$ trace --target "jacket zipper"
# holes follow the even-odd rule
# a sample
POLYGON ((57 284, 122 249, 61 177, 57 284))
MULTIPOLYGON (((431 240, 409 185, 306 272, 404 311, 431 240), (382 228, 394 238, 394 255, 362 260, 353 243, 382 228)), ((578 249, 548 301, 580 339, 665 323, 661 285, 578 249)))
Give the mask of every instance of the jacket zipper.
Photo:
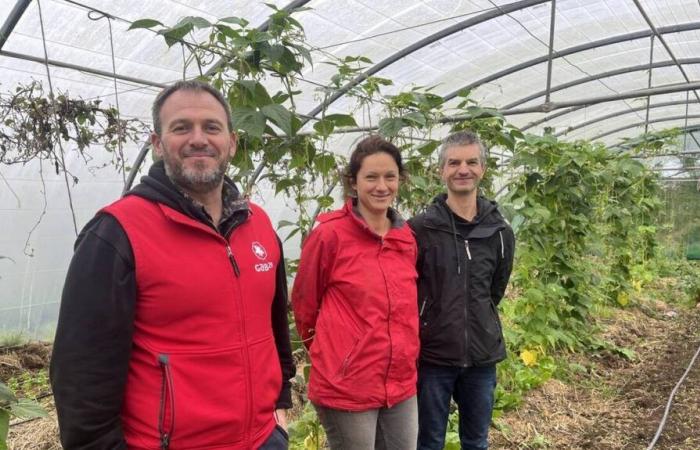
POLYGON ((501 246, 501 258, 504 259, 505 259, 504 250, 504 242, 503 238, 502 231, 499 231, 499 234, 501 246))
POLYGON ((427 298, 425 298, 422 303, 420 309, 419 313, 419 317, 423 318, 422 317, 427 303, 427 298))
POLYGON ((465 247, 468 259, 468 260, 472 260, 471 254, 470 252, 468 240, 465 240, 465 247))
MULTIPOLYGON (((247 333, 244 309, 241 302, 238 302, 238 308, 241 319, 241 329, 242 339, 244 343, 243 348, 244 366, 250 368, 250 358, 247 345, 247 333)), ((252 413, 253 405, 251 379, 252 376, 249 369, 246 374, 247 393, 246 397, 248 409, 247 420, 246 419, 245 429, 250 431, 252 423, 252 413)), ((226 247, 227 255, 235 275, 238 279, 240 275, 240 270, 228 240, 233 232, 232 229, 228 236, 223 238, 226 240, 226 247)), ((248 431, 245 436, 246 441, 250 438, 248 431)), ((240 294, 240 288, 238 285, 239 292, 240 294)))
POLYGON ((161 450, 168 450, 174 430, 175 422, 175 409, 174 390, 170 368, 168 355, 164 354, 158 354, 158 360, 162 373, 162 380, 161 397, 158 428, 160 436, 160 446, 161 450), (165 423, 165 416, 168 398, 170 401, 170 427, 166 430, 165 423))
MULTIPOLYGON (((469 281, 470 267, 469 263, 465 263, 464 286, 464 290, 466 299, 464 312, 465 322, 464 332, 465 336, 465 350, 464 354, 465 358, 464 366, 467 367, 469 358, 469 321, 469 307, 471 302, 469 288, 469 281)), ((472 260, 468 240, 465 240, 465 247, 467 258, 470 262, 472 260)))
POLYGON ((238 277, 240 276, 240 272, 239 267, 236 261, 233 253, 231 248, 229 244, 226 245, 227 255, 235 274, 237 278, 238 277))
MULTIPOLYGON (((389 291, 389 288, 386 277, 382 269, 382 273, 385 283, 385 287, 387 298, 387 332, 389 339, 389 355, 387 367, 385 374, 384 380, 384 384, 385 396, 387 407, 390 407, 387 386, 389 373, 391 366, 393 354, 393 345, 391 333, 391 299, 389 291)), ((384 239, 380 237, 380 256, 382 250, 384 247, 384 239)))

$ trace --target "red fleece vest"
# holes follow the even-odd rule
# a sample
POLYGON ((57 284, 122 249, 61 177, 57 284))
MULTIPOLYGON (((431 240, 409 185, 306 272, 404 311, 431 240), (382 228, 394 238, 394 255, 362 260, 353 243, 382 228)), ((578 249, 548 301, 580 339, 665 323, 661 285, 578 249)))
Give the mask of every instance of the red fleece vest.
POLYGON ((134 324, 133 346, 122 413, 124 431, 129 448, 161 449, 163 439, 169 442, 170 449, 209 449, 226 450, 258 448, 274 429, 273 411, 281 388, 281 370, 271 325, 271 306, 276 287, 275 275, 280 259, 278 241, 269 219, 262 209, 252 203, 250 217, 232 232, 228 240, 204 224, 166 206, 135 196, 129 196, 103 209, 116 218, 127 233, 134 254, 138 295, 134 324))

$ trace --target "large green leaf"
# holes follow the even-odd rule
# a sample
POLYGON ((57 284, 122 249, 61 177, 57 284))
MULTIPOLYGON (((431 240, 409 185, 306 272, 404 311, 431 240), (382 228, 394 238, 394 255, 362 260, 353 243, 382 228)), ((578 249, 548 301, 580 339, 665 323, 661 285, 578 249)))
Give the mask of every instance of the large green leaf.
POLYGON ((6 443, 9 430, 9 419, 10 421, 9 411, 8 411, 0 407, 0 450, 7 450, 7 445, 6 443))
POLYGON ((192 16, 188 16, 181 19, 178 23, 174 28, 190 25, 198 29, 211 27, 212 24, 207 20, 201 17, 192 16))
POLYGON ((164 25, 160 22, 156 20, 152 19, 140 19, 142 20, 138 20, 134 21, 129 27, 128 30, 143 28, 145 28, 149 29, 159 25, 162 26, 164 25))
POLYGON ((270 41, 273 37, 267 32, 262 31, 255 29, 248 31, 248 38, 251 42, 256 43, 260 43, 270 41))
POLYGON ((283 45, 277 44, 273 44, 263 49, 262 52, 268 59, 271 63, 280 62, 284 56, 285 48, 283 45))
POLYGON ((316 122, 313 126, 314 130, 320 135, 324 137, 328 137, 333 131, 335 127, 335 125, 332 121, 325 119, 316 122))
POLYGON ((419 153, 425 156, 428 156, 432 154, 438 146, 439 146, 440 142, 436 140, 432 140, 420 146, 416 149, 419 153))
POLYGON ((163 35, 165 40, 166 44, 170 47, 179 42, 193 29, 193 24, 186 24, 182 26, 178 26, 163 30, 160 30, 158 33, 163 35))
MULTIPOLYGON (((229 38, 233 39, 237 39, 241 38, 239 32, 226 25, 218 24, 216 24, 215 27, 220 33, 229 38)), ((224 40, 220 40, 220 42, 225 42, 225 38, 224 40)))
POLYGON ((233 17, 227 17, 220 19, 218 19, 222 22, 231 23, 236 24, 243 28, 247 26, 249 23, 248 21, 242 18, 231 16, 233 17))
POLYGON ((292 114, 284 106, 277 104, 270 104, 262 107, 261 110, 263 114, 283 131, 287 136, 291 136, 293 133, 292 114))
POLYGON ((400 118, 385 118, 380 120, 379 125, 379 132, 384 136, 389 138, 398 135, 401 129, 406 125, 404 121, 400 118))
POLYGON ((301 151, 298 151, 294 153, 293 152, 289 167, 290 169, 302 167, 306 164, 307 160, 307 156, 305 152, 301 151))
POLYGON ((21 418, 48 417, 48 415, 41 405, 34 401, 27 399, 20 399, 15 403, 11 405, 11 410, 14 415, 21 418))
POLYGON ((299 184, 299 180, 295 178, 287 178, 279 180, 276 184, 275 189, 276 194, 288 188, 299 184))
POLYGON ((255 80, 239 80, 234 83, 235 89, 232 89, 229 94, 229 101, 231 104, 233 110, 238 106, 250 106, 259 107, 273 103, 273 101, 266 89, 262 84, 255 80), (237 100, 241 102, 236 105, 236 95, 241 95, 237 100))
POLYGON ((279 229, 290 226, 294 226, 298 224, 295 222, 290 221, 286 220, 280 220, 278 223, 277 229, 279 229))
POLYGON ((246 107, 242 107, 232 110, 232 119, 235 129, 243 131, 253 137, 261 138, 265 128, 266 119, 264 115, 255 109, 246 107))
POLYGON ((403 120, 417 126, 425 126, 427 122, 425 115, 419 112, 415 111, 407 114, 402 117, 403 120))
POLYGON ((336 127, 347 127, 352 126, 356 127, 357 123, 352 115, 345 114, 332 114, 324 116, 324 120, 332 121, 336 127))
POLYGON ((333 205, 334 201, 333 197, 329 196, 321 196, 316 199, 320 208, 323 209, 329 208, 333 205))
POLYGON ((17 401, 16 397, 12 391, 8 386, 1 382, 0 383, 0 406, 9 404, 17 401))
POLYGON ((332 155, 326 154, 317 156, 314 160, 314 165, 319 172, 323 174, 328 174, 335 166, 336 168, 336 163, 335 159, 332 155))

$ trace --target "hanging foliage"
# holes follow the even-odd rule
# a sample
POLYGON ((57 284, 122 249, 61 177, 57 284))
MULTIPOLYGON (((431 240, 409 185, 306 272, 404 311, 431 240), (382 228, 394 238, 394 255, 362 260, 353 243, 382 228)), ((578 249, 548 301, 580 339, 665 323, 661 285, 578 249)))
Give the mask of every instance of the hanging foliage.
POLYGON ((0 96, 0 164, 25 164, 34 160, 44 160, 50 162, 56 169, 57 173, 64 170, 61 151, 75 151, 87 162, 91 160, 90 149, 94 147, 104 149, 112 155, 112 163, 119 169, 124 169, 125 163, 119 149, 121 143, 134 142, 143 137, 146 129, 145 125, 137 119, 120 119, 117 110, 113 108, 102 108, 100 100, 86 100, 71 98, 68 93, 60 93, 53 99, 44 92, 42 85, 38 82, 33 82, 27 85, 18 85, 13 93, 0 96))

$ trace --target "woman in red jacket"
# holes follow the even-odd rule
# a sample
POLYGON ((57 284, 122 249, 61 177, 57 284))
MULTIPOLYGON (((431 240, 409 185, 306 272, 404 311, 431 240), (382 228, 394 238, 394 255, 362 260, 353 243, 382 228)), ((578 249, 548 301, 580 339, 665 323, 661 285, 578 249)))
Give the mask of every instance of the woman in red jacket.
POLYGON ((417 251, 413 233, 392 206, 405 172, 398 147, 377 136, 371 136, 361 141, 353 152, 344 176, 349 197, 343 209, 318 216, 319 224, 310 234, 303 245, 300 264, 292 295, 297 328, 309 351, 312 364, 307 396, 315 406, 332 450, 394 449, 399 450, 415 449, 417 438, 416 365, 419 349, 417 300, 415 263, 417 251))

